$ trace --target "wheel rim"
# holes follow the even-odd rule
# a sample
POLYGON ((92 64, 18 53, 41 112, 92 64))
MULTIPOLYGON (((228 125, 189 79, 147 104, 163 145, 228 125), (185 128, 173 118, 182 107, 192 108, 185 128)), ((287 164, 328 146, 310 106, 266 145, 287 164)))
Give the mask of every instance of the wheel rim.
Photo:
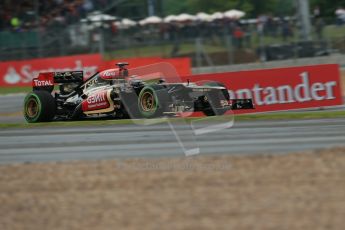
POLYGON ((142 95, 141 100, 141 107, 144 112, 150 112, 155 110, 155 100, 154 95, 150 92, 146 92, 142 95))
POLYGON ((29 118, 34 118, 38 115, 39 111, 39 106, 37 100, 34 98, 30 98, 27 103, 26 109, 26 113, 29 118))

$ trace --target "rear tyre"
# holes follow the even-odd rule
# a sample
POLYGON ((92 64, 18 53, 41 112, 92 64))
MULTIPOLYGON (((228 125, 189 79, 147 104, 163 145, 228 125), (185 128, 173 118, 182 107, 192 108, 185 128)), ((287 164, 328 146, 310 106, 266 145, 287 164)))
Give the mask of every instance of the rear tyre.
POLYGON ((165 111, 168 100, 169 97, 165 87, 164 86, 156 85, 150 85, 144 87, 139 94, 138 101, 138 107, 140 115, 145 118, 153 118, 157 117, 162 116, 164 111, 165 111))
POLYGON ((54 98, 49 92, 43 90, 41 91, 34 91, 28 94, 24 100, 24 116, 27 122, 31 123, 40 122, 46 122, 50 121, 54 118, 56 109, 55 103, 55 99, 54 98))
POLYGON ((54 90, 54 86, 41 86, 39 87, 33 87, 33 91, 46 91, 50 93, 54 90))

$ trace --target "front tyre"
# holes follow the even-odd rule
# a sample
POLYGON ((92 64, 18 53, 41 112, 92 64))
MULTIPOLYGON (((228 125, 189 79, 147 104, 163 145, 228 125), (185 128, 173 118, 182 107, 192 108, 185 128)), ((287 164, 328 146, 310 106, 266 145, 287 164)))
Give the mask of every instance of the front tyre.
POLYGON ((230 100, 230 96, 228 90, 227 90, 225 85, 222 83, 215 81, 208 81, 210 82, 206 82, 206 83, 202 85, 207 86, 211 86, 222 87, 226 88, 221 90, 221 91, 224 97, 224 99, 229 100, 230 100))
POLYGON ((148 85, 150 86, 145 86, 141 91, 138 98, 138 106, 139 112, 143 118, 153 118, 157 117, 162 116, 165 108, 165 106, 168 100, 168 94, 163 86, 155 85, 148 85))
POLYGON ((40 122, 46 122, 50 121, 54 118, 56 109, 55 104, 55 100, 54 98, 49 92, 45 91, 33 91, 26 96, 24 100, 24 116, 27 122, 31 123, 40 122))
POLYGON ((205 97, 202 97, 201 100, 203 105, 203 109, 202 112, 207 116, 220 116, 225 114, 229 109, 230 108, 225 108, 220 104, 221 100, 225 100, 229 101, 230 100, 230 96, 227 90, 225 85, 219 82, 213 81, 202 84, 205 86, 210 86, 223 87, 226 89, 223 89, 211 92, 205 97))
POLYGON ((210 116, 220 116, 225 114, 229 109, 223 108, 217 108, 215 109, 211 108, 207 108, 202 111, 205 114, 203 115, 210 116))

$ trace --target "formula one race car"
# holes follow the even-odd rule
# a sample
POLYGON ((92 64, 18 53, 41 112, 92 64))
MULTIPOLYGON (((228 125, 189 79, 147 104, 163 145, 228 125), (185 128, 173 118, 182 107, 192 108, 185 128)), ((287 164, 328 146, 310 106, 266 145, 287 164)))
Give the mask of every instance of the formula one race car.
POLYGON ((82 71, 52 72, 40 73, 38 77, 32 80, 33 91, 26 96, 24 103, 24 113, 25 119, 29 122, 42 122, 56 120, 76 120, 91 117, 128 118, 152 118, 167 115, 174 115, 187 112, 202 111, 206 116, 223 115, 227 110, 234 109, 253 109, 252 99, 244 99, 230 100, 229 94, 226 88, 222 84, 215 82, 209 82, 201 86, 194 83, 167 83, 163 80, 153 83, 148 83, 137 77, 128 75, 127 63, 117 63, 118 68, 105 70, 97 73, 84 81, 82 71), (59 87, 59 90, 54 91, 54 86, 59 87))

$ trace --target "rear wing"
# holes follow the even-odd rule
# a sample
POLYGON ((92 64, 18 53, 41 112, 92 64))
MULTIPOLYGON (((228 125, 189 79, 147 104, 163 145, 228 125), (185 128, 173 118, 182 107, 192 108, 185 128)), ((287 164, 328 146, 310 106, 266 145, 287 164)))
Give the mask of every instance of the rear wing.
POLYGON ((35 88, 54 86, 54 84, 63 83, 83 83, 83 71, 67 71, 65 72, 49 72, 39 73, 38 77, 33 79, 32 82, 32 86, 35 88))

